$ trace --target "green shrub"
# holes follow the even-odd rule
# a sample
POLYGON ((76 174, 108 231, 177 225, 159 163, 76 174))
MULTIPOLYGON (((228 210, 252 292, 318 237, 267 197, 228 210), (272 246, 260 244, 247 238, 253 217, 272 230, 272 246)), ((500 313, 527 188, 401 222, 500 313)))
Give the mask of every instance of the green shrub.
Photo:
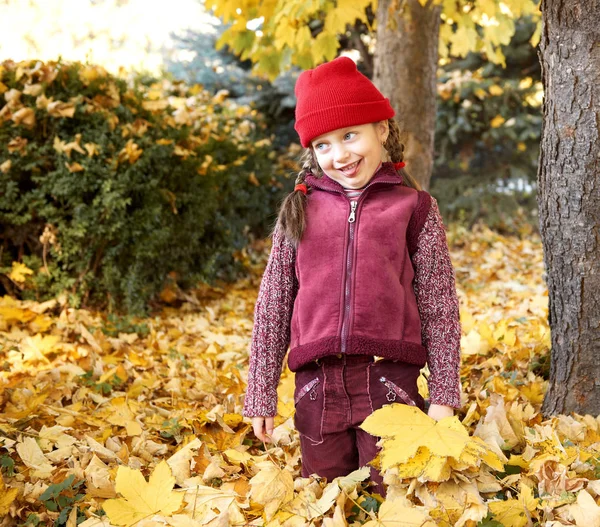
POLYGON ((242 266, 234 254, 246 246, 250 232, 262 237, 280 196, 285 174, 273 173, 274 155, 264 132, 261 117, 255 110, 229 103, 222 92, 213 96, 199 87, 152 79, 126 80, 109 75, 100 67, 75 63, 29 61, 18 63, 7 61, 0 65, 0 225, 0 276, 5 291, 41 301, 67 291, 73 304, 108 306, 111 310, 141 314, 169 279, 186 288, 200 280, 233 279, 242 266), (24 263, 35 272, 22 286, 6 277, 13 260, 24 263))

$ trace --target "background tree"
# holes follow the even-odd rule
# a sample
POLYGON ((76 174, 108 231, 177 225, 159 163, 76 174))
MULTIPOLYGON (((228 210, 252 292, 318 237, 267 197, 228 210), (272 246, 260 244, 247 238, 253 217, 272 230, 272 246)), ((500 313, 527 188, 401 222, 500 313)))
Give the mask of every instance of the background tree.
POLYGON ((600 3, 596 0, 545 0, 543 4, 543 30, 540 45, 540 58, 545 91, 544 112, 538 179, 538 201, 549 297, 549 320, 552 338, 552 352, 549 388, 544 399, 543 411, 547 414, 574 412, 600 414, 600 392, 598 381, 600 374, 600 141, 599 133, 600 113, 600 3))
MULTIPOLYGON (((435 85, 439 57, 464 56, 471 50, 483 51, 490 61, 501 64, 506 63, 500 46, 508 44, 515 29, 514 18, 528 14, 538 16, 535 1, 506 0, 469 1, 427 0, 382 0, 377 8, 377 27, 375 59, 375 81, 398 112, 401 128, 411 132, 403 138, 407 148, 405 157, 413 175, 428 189, 431 175, 435 116, 435 85)), ((375 10, 370 1, 350 2, 343 0, 321 2, 296 0, 278 3, 270 2, 257 3, 252 0, 218 0, 214 2, 216 15, 230 25, 217 44, 228 45, 244 59, 249 59, 255 64, 254 72, 273 78, 294 65, 304 69, 334 58, 338 54, 342 40, 348 37, 348 28, 360 23, 369 28, 369 33, 360 36, 358 48, 374 46, 374 18, 368 15, 375 10)), ((537 30, 532 39, 534 46, 539 37, 537 30)), ((351 42, 358 44, 355 37, 351 42)))

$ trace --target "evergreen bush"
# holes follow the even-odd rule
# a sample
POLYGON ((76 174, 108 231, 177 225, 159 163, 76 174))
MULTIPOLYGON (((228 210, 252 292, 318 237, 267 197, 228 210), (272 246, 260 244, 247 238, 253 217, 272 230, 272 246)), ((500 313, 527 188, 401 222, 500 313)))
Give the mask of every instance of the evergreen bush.
POLYGON ((235 255, 248 244, 248 234, 266 235, 287 175, 276 171, 273 152, 260 115, 255 110, 228 102, 223 93, 211 94, 198 87, 165 80, 135 78, 128 81, 112 76, 100 67, 77 63, 28 61, 19 63, 7 61, 0 64, 0 269, 0 290, 43 301, 67 290, 73 304, 108 306, 112 311, 144 313, 150 300, 172 279, 185 288, 200 280, 233 279, 242 266, 235 255), (6 278, 14 261, 22 262, 35 272, 23 284, 6 278))

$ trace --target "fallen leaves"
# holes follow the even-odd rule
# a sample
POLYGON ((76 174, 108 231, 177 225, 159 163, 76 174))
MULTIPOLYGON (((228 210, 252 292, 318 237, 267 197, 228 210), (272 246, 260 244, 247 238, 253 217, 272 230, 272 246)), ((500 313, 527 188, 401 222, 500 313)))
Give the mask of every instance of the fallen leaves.
POLYGON ((19 491, 17 488, 6 488, 4 481, 0 473, 0 518, 8 513, 10 506, 14 502, 19 491))
MULTIPOLYGON (((540 241, 505 239, 485 229, 469 233, 451 228, 449 238, 458 281, 463 333, 463 408, 457 417, 435 422, 414 408, 398 405, 386 406, 367 420, 364 426, 383 439, 382 463, 389 497, 382 503, 367 492, 368 467, 332 482, 300 477, 299 440, 293 425, 293 376, 286 369, 279 387, 279 412, 274 433, 276 444, 265 447, 249 434, 250 426, 241 416, 254 302, 262 268, 258 264, 252 277, 226 288, 199 288, 179 310, 169 306, 148 320, 108 319, 105 314, 73 309, 60 297, 46 303, 0 298, 0 516, 7 515, 6 524, 24 523, 31 514, 43 525, 51 525, 63 514, 63 524, 102 527, 121 525, 221 526, 249 524, 268 527, 321 525, 325 527, 431 525, 470 527, 495 521, 508 525, 599 525, 600 420, 592 416, 557 416, 543 421, 540 411, 550 341, 547 323, 547 297, 541 278, 543 267, 540 241), (39 499, 46 490, 61 488, 66 480, 81 484, 81 495, 65 487, 55 501, 70 506, 52 512, 39 499)), ((100 154, 99 148, 76 137, 69 143, 55 139, 55 146, 69 162, 100 154)), ((27 267, 18 264, 8 271, 13 284, 28 278, 27 267)), ((121 156, 126 163, 142 152, 131 139, 121 156)), ((129 139, 144 134, 144 122, 130 128, 129 139)), ((27 149, 27 140, 13 142, 14 152, 27 149)), ((91 70, 84 73, 91 79, 103 73, 91 70)), ((18 105, 20 94, 9 94, 18 105)))
POLYGON ((163 461, 156 466, 147 483, 140 471, 121 466, 118 469, 116 479, 116 491, 121 494, 123 498, 105 500, 103 507, 110 521, 115 525, 128 527, 135 524, 139 521, 158 513, 168 516, 176 512, 181 506, 185 495, 173 491, 175 480, 167 463, 163 461))
POLYGON ((383 469, 398 467, 398 476, 402 478, 416 477, 420 480, 439 482, 449 479, 453 469, 479 468, 482 461, 495 470, 503 470, 503 463, 484 442, 475 437, 470 437, 468 432, 455 415, 436 421, 425 414, 418 408, 395 403, 391 405, 387 405, 371 414, 360 427, 372 435, 382 437, 381 465, 383 469))
POLYGON ((290 472, 281 468, 270 461, 266 461, 256 464, 260 471, 250 481, 251 491, 250 496, 253 501, 264 506, 265 516, 267 521, 271 519, 277 510, 283 505, 292 500, 294 485, 292 476, 290 472))

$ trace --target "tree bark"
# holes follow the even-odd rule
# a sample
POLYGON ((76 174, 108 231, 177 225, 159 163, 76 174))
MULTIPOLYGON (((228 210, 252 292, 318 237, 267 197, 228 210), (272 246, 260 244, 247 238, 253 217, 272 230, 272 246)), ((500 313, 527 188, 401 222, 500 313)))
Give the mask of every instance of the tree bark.
POLYGON ((544 115, 538 173, 538 196, 540 231, 542 236, 549 297, 549 318, 552 346, 550 379, 543 405, 543 413, 547 415, 572 412, 600 414, 600 88, 600 0, 542 0, 542 33, 539 52, 545 96, 543 106, 544 115))
POLYGON ((431 0, 424 7, 416 0, 379 0, 377 11, 377 42, 374 64, 374 82, 391 103, 396 113, 396 119, 402 134, 401 138, 405 148, 406 169, 424 188, 428 190, 433 166, 433 156, 437 93, 437 82, 438 54, 441 5, 433 5, 431 0))

